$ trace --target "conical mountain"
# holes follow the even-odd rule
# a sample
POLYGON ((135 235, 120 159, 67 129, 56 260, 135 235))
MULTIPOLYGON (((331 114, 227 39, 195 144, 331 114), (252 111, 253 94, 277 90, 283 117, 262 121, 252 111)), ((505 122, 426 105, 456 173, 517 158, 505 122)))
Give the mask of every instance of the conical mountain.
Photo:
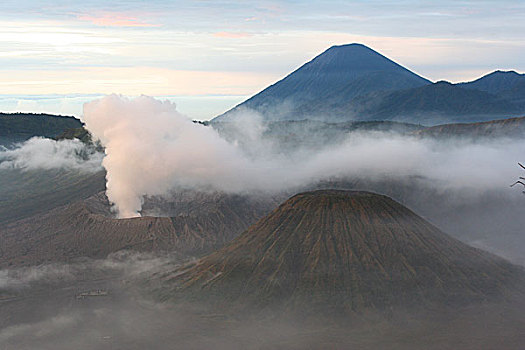
POLYGON ((283 310, 318 310, 347 313, 368 309, 383 310, 396 305, 429 305, 450 306, 506 298, 516 292, 521 293, 523 284, 523 270, 502 259, 467 245, 445 234, 405 207, 386 196, 365 192, 334 190, 324 190, 298 194, 288 200, 225 247, 201 260, 163 275, 162 298, 176 300, 192 299, 214 301, 221 305, 239 306, 244 305, 257 308, 276 306, 283 310))
POLYGON ((361 44, 350 44, 331 47, 281 80, 270 86, 224 114, 214 119, 214 121, 228 121, 235 117, 235 112, 244 108, 252 109, 262 114, 266 120, 284 120, 299 119, 296 112, 301 110, 303 106, 313 101, 317 101, 327 98, 331 100, 344 102, 352 99, 357 96, 379 91, 406 89, 422 86, 431 82, 412 72, 373 50, 361 44))

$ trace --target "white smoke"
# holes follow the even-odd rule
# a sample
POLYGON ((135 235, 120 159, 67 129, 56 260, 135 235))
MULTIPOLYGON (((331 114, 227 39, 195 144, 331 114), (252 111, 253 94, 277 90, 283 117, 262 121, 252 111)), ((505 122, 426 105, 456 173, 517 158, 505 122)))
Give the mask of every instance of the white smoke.
MULTIPOLYGON (((107 171, 107 195, 121 217, 139 216, 144 195, 162 195, 177 187, 187 187, 219 190, 229 192, 262 191, 279 191, 334 177, 363 177, 369 179, 398 179, 407 176, 418 176, 437 188, 453 189, 457 188, 478 189, 508 188, 509 183, 516 177, 516 163, 525 152, 525 141, 507 140, 495 140, 482 143, 447 143, 385 133, 352 134, 341 144, 322 147, 316 151, 296 151, 291 154, 275 153, 265 153, 262 149, 271 147, 252 147, 248 153, 234 142, 227 142, 213 128, 194 123, 189 119, 177 112, 175 104, 167 101, 159 101, 147 96, 130 99, 116 95, 111 96, 85 104, 83 118, 87 128, 102 142, 106 149, 103 165, 107 171)), ((243 135, 250 140, 256 140, 263 130, 257 122, 243 135)))
POLYGON ((128 217, 139 216, 143 195, 161 195, 166 193, 177 184, 196 185, 203 185, 217 181, 221 183, 221 187, 228 190, 235 190, 244 176, 240 173, 235 175, 234 170, 242 170, 249 166, 238 149, 225 141, 211 128, 196 124, 176 111, 176 105, 168 101, 159 101, 149 97, 143 96, 130 100, 116 95, 111 95, 101 99, 85 104, 83 119, 89 131, 100 140, 106 151, 106 156, 102 162, 107 171, 107 195, 110 201, 114 203, 120 217, 128 217))
POLYGON ((104 155, 89 148, 80 141, 75 139, 71 140, 63 140, 57 141, 41 137, 34 137, 24 142, 19 144, 14 149, 0 148, 0 169, 15 169, 30 170, 43 169, 47 170, 52 169, 73 169, 90 172, 95 172, 101 170, 101 162, 104 155))

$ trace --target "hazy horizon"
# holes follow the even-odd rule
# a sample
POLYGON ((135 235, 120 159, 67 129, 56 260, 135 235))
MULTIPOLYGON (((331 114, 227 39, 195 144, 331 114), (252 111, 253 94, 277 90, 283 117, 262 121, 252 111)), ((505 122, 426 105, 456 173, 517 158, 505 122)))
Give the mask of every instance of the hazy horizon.
POLYGON ((0 112, 41 112, 80 115, 83 103, 106 94, 116 93, 128 96, 146 95, 158 98, 168 98, 178 105, 180 111, 194 119, 206 120, 218 115, 283 77, 331 46, 356 42, 363 43, 413 71, 433 81, 445 80, 455 82, 472 80, 497 69, 525 72, 525 28, 522 19, 525 13, 525 5, 510 1, 467 1, 459 3, 451 1, 402 1, 392 5, 379 2, 353 3, 335 1, 323 2, 268 1, 239 3, 230 1, 210 2, 185 1, 174 3, 159 1, 141 2, 116 1, 109 4, 96 0, 79 3, 59 1, 42 9, 38 1, 17 2, 5 0, 0 6, 0 59, 2 63, 0 83, 0 112))

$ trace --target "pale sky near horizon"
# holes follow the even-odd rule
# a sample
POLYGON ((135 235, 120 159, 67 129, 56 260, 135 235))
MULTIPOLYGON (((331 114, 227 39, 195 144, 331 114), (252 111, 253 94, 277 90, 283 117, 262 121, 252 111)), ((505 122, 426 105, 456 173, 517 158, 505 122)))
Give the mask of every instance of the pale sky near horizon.
POLYGON ((284 76, 332 45, 359 42, 369 46, 417 73, 434 81, 447 80, 454 82, 471 80, 497 69, 525 72, 525 1, 452 1, 417 1, 411 0, 389 1, 238 1, 184 0, 178 1, 140 0, 26 1, 4 0, 0 5, 0 111, 44 112, 80 115, 82 103, 109 93, 118 93, 131 96, 143 94, 174 100, 182 112, 195 119, 209 119, 221 113, 284 76))

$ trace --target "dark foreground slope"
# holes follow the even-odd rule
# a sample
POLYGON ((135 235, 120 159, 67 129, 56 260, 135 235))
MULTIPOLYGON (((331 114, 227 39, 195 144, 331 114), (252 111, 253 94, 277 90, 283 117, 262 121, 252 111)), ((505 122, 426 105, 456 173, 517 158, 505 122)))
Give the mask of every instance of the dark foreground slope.
POLYGON ((454 306, 492 300, 501 300, 523 291, 523 273, 521 269, 497 257, 462 243, 445 234, 405 207, 385 196, 364 192, 324 190, 304 193, 292 197, 224 248, 194 263, 162 276, 164 285, 161 291, 163 298, 174 300, 215 300, 219 306, 261 308, 276 306, 281 310, 305 312, 309 311, 347 314, 362 310, 385 310, 393 306, 404 306, 418 308, 431 305, 454 306))

